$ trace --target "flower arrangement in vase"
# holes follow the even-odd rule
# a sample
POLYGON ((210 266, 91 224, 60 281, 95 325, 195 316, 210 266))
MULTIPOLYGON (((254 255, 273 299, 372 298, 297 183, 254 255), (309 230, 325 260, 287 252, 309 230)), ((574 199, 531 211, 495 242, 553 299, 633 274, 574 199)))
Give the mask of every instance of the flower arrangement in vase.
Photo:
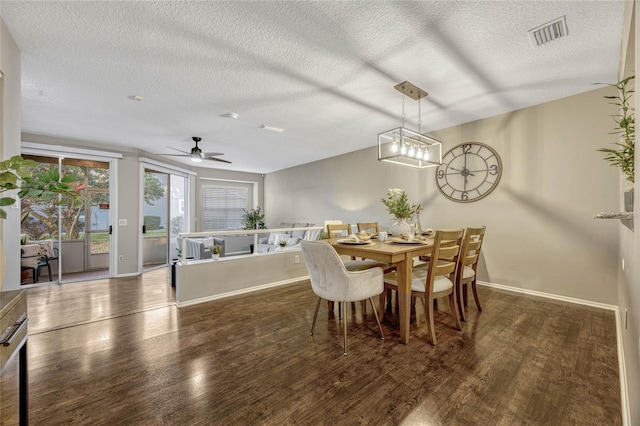
POLYGON ((411 226, 405 221, 409 218, 420 211, 421 207, 419 204, 409 203, 407 195, 404 190, 396 188, 392 188, 388 190, 387 197, 382 199, 383 204, 387 207, 388 212, 395 217, 396 221, 391 227, 390 230, 393 236, 399 236, 406 233, 407 234, 411 232, 411 226))

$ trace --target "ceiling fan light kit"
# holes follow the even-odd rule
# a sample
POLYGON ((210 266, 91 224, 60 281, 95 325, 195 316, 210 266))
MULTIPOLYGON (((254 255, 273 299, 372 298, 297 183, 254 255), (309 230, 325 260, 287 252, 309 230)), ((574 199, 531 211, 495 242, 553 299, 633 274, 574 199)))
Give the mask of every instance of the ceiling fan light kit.
POLYGON ((420 130, 421 122, 420 99, 427 96, 427 92, 406 81, 395 86, 394 88, 402 93, 402 123, 401 127, 395 128, 382 133, 378 134, 378 160, 416 168, 425 168, 442 164, 442 143, 438 140, 428 136, 422 135, 420 130), (404 127, 404 120, 405 116, 404 107, 404 96, 408 96, 418 102, 419 111, 418 132, 413 131, 404 127))

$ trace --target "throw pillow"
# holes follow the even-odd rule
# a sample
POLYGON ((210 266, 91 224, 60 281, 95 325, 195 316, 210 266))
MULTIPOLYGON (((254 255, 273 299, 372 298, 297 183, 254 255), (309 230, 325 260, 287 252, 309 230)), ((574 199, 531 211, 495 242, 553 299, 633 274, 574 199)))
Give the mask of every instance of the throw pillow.
POLYGON ((295 237, 292 237, 287 239, 287 243, 286 246, 292 246, 298 244, 298 243, 300 239, 295 237))
MULTIPOLYGON (((295 230, 291 232, 291 236, 297 238, 304 238, 305 232, 307 231, 303 230, 296 231, 295 230)), ((308 224, 306 223, 296 223, 292 226, 295 228, 303 228, 308 226, 308 224)))

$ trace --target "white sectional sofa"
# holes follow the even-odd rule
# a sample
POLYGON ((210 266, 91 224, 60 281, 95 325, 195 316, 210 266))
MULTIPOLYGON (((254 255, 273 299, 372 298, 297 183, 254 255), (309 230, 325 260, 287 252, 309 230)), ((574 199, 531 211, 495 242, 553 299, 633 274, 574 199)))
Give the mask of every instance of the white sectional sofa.
MULTIPOLYGON (((257 249, 257 253, 263 253, 289 250, 300 249, 300 241, 305 240, 318 240, 320 237, 321 230, 309 230, 301 229, 298 231, 294 230, 293 231, 279 232, 270 232, 268 236, 259 238, 257 249), (286 246, 281 246, 280 241, 286 241, 286 246)), ((288 228, 303 228, 317 226, 315 224, 303 222, 299 222, 295 223, 282 223, 275 229, 288 228)))

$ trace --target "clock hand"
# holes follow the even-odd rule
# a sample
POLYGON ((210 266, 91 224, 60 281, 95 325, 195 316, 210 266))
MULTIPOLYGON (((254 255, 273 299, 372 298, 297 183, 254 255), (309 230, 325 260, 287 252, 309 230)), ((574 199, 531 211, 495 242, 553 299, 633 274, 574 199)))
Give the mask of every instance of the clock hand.
POLYGON ((464 170, 466 170, 470 173, 467 175, 476 176, 471 172, 473 171, 469 171, 466 167, 461 170, 452 167, 448 167, 451 169, 464 175, 465 175, 464 170))

